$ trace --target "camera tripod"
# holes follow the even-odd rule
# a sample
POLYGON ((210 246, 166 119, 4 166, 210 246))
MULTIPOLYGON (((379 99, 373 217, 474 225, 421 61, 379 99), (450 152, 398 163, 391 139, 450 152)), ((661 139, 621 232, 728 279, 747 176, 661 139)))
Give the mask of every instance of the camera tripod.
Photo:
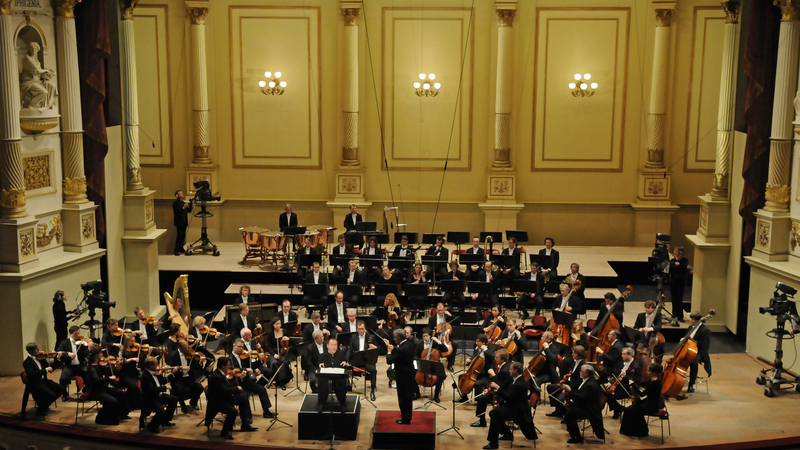
POLYGON ((777 327, 771 331, 767 332, 767 336, 776 340, 775 361, 773 362, 759 356, 758 359, 763 362, 772 366, 771 368, 761 370, 760 374, 757 378, 756 383, 765 386, 764 395, 768 397, 774 397, 777 390, 788 389, 793 385, 798 392, 800 392, 800 378, 791 373, 783 368, 782 356, 783 357, 782 343, 784 339, 794 339, 794 335, 785 330, 786 321, 788 317, 787 313, 777 315, 777 327), (784 374, 788 375, 793 378, 785 378, 784 374), (781 385, 790 385, 782 389, 781 385))
POLYGON ((207 206, 207 202, 205 200, 201 200, 200 205, 202 210, 194 215, 196 217, 200 217, 202 221, 201 236, 197 241, 187 247, 186 251, 186 255, 189 256, 195 252, 210 253, 214 256, 219 256, 220 254, 216 245, 212 243, 208 237, 207 228, 207 218, 214 216, 206 210, 207 206))

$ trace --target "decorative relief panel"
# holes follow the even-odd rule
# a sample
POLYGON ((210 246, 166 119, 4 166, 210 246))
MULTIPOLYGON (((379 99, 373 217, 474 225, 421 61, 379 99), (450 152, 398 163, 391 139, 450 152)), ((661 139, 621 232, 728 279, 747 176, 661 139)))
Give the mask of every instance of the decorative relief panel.
POLYGON ((149 223, 154 221, 154 201, 152 200, 147 200, 145 203, 145 215, 146 223, 149 223))
POLYGON ((35 255, 34 234, 34 229, 32 228, 19 231, 19 251, 22 258, 30 257, 35 255))
POLYGON ((490 190, 490 196, 495 197, 514 197, 514 177, 495 177, 489 176, 490 190))
POLYGON ((670 178, 658 177, 644 177, 643 181, 644 183, 644 191, 642 195, 644 199, 654 199, 667 198, 669 194, 669 184, 670 178))
POLYGON ((44 194, 57 192, 57 189, 53 182, 55 178, 55 170, 54 149, 24 153, 22 161, 23 165, 23 173, 26 197, 33 197, 44 194))
POLYGON ((771 225, 772 224, 758 220, 757 225, 756 245, 760 247, 767 248, 770 242, 770 233, 771 225))
POLYGON ((361 176, 338 175, 338 194, 353 195, 362 195, 361 186, 361 176))
POLYGON ((81 215, 81 233, 83 242, 84 241, 95 239, 94 214, 92 213, 81 215))
POLYGON ((794 252, 800 240, 800 226, 797 222, 793 222, 791 227, 790 234, 790 242, 791 250, 794 252))
POLYGON ((36 245, 39 252, 57 247, 61 244, 62 232, 62 223, 60 215, 56 215, 49 221, 41 222, 36 225, 36 245))
POLYGON ((708 223, 708 217, 709 211, 707 206, 703 205, 701 208, 700 213, 700 227, 704 229, 707 229, 708 223))

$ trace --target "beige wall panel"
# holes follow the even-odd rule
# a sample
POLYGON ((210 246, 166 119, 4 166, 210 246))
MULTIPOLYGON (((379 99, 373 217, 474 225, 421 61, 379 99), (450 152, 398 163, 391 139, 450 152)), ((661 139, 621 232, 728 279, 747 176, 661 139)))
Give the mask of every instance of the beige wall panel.
POLYGON ((319 50, 320 28, 318 8, 262 8, 235 7, 230 9, 232 100, 234 139, 234 167, 320 167, 321 143, 320 139, 321 115, 319 107, 319 50), (282 73, 282 80, 287 82, 285 94, 272 96, 263 95, 257 85, 266 71, 282 73))
POLYGON ((575 9, 557 8, 538 8, 536 22, 535 92, 534 105, 533 170, 563 170, 622 171, 624 129, 630 23, 630 8, 575 9), (592 81, 600 84, 594 96, 587 98, 574 98, 568 86, 576 73, 591 73, 592 81))
POLYGON ((524 210, 519 213, 517 220, 519 230, 528 230, 530 246, 536 249, 541 248, 545 237, 549 236, 554 238, 559 245, 578 246, 603 245, 628 246, 633 244, 634 214, 628 205, 532 204, 526 204, 524 210))
POLYGON ((418 8, 383 8, 383 60, 384 74, 382 91, 385 116, 385 150, 390 169, 438 169, 448 159, 448 169, 469 171, 471 160, 473 42, 474 30, 470 31, 470 8, 435 8, 423 10, 418 8), (417 97, 412 83, 419 80, 419 73, 434 73, 442 86, 436 98, 417 97))
POLYGON ((134 30, 136 42, 140 154, 142 166, 172 166, 171 96, 169 65, 169 37, 167 20, 168 12, 168 5, 139 5, 135 10, 134 30))
POLYGON ((725 16, 720 7, 694 7, 691 67, 691 80, 689 96, 689 106, 686 117, 686 143, 684 149, 684 171, 692 171, 713 172, 715 163, 720 82, 723 47, 723 37, 725 22, 725 16))

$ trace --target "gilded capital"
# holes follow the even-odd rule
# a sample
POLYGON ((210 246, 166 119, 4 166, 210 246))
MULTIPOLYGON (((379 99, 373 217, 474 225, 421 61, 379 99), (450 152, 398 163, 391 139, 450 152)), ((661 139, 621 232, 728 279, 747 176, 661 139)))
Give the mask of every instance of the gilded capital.
POLYGON ((208 8, 200 7, 191 7, 187 8, 187 12, 191 20, 192 25, 204 25, 205 21, 205 17, 208 12, 208 8))
POLYGON ((656 27, 670 27, 671 23, 671 19, 675 11, 671 9, 656 9, 656 27))
POLYGON ((499 18, 499 27, 512 27, 513 22, 516 12, 515 10, 497 10, 497 14, 499 18))
POLYGON ((358 26, 358 20, 360 12, 360 8, 347 8, 342 10, 342 14, 345 19, 345 26, 358 26))
POLYGON ((738 23, 739 9, 740 5, 739 1, 722 1, 721 4, 726 16, 726 24, 734 24, 738 23))
POLYGON ((11 15, 10 5, 11 1, 12 0, 0 0, 0 15, 11 15))
POLYGON ((773 4, 778 6, 781 10, 782 14, 781 22, 792 22, 800 20, 800 7, 798 0, 773 0, 773 4))
POLYGON ((74 18, 74 9, 76 4, 81 2, 81 0, 55 0, 56 12, 57 17, 74 18))
POLYGON ((122 20, 133 20, 133 12, 137 5, 139 0, 119 0, 120 9, 122 14, 122 20))

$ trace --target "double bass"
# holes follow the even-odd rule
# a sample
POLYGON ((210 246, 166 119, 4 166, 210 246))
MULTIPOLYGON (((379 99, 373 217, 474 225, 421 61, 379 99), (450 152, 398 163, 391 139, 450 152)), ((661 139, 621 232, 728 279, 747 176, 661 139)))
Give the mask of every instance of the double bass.
POLYGON ((628 285, 626 291, 618 298, 617 298, 609 308, 607 313, 599 323, 597 323, 587 337, 587 360, 591 362, 598 362, 597 359, 596 349, 599 348, 606 352, 611 348, 612 344, 608 340, 607 335, 612 329, 621 330, 621 325, 613 313, 616 309, 619 303, 630 294, 633 290, 632 286, 628 285))
POLYGON ((697 356, 697 345, 695 340, 691 337, 696 329, 716 314, 715 310, 711 309, 707 315, 700 319, 698 323, 689 328, 674 354, 672 360, 667 364, 662 377, 662 394, 669 396, 677 396, 682 390, 688 375, 687 371, 689 367, 694 361, 697 356))

